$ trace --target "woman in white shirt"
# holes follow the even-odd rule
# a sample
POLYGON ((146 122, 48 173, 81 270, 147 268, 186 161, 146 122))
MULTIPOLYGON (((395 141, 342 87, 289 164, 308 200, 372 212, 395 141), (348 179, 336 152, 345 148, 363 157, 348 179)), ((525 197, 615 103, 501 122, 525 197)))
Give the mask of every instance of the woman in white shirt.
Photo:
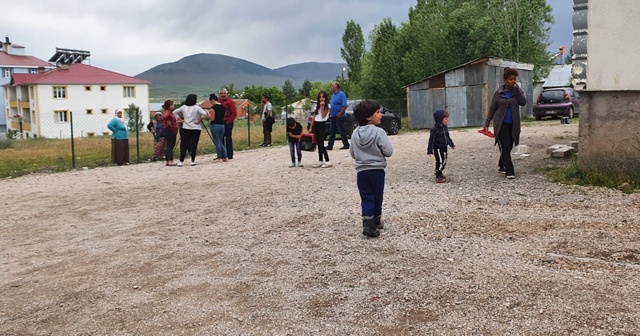
POLYGON ((189 94, 186 99, 185 104, 179 108, 174 110, 173 113, 176 117, 178 123, 183 125, 180 132, 180 160, 177 166, 181 167, 186 156, 186 152, 189 151, 191 158, 191 167, 196 165, 195 159, 201 132, 201 122, 203 117, 207 116, 207 112, 200 107, 196 105, 197 96, 194 94, 189 94))
POLYGON ((332 165, 329 159, 328 153, 324 143, 324 141, 326 134, 326 125, 329 119, 330 110, 328 97, 326 91, 319 91, 317 98, 316 108, 314 112, 314 116, 311 122, 311 130, 315 136, 317 144, 319 159, 319 163, 313 166, 316 167, 320 167, 324 168, 331 167, 332 165))

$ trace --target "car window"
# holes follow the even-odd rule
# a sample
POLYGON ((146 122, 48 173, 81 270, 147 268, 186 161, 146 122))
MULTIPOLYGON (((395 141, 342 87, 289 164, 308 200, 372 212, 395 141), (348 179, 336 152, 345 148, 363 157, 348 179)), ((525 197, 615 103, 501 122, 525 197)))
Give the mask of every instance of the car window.
POLYGON ((550 91, 543 91, 541 95, 541 100, 563 100, 564 98, 564 92, 561 90, 554 90, 550 91))

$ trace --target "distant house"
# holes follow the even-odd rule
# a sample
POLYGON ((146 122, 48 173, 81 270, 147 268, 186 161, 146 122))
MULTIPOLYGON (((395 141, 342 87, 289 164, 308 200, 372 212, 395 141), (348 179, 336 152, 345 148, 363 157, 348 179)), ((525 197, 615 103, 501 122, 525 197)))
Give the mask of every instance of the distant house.
POLYGON ((4 85, 5 97, 5 104, 9 106, 7 114, 12 117, 8 129, 21 130, 23 137, 69 138, 71 134, 70 121, 73 112, 74 136, 101 135, 110 133, 105 125, 113 118, 116 109, 126 109, 131 103, 141 108, 144 124, 149 122, 149 82, 132 77, 80 63, 63 65, 58 68, 43 73, 23 74, 13 74, 10 83, 4 85))
POLYGON ((547 88, 566 87, 572 87, 572 64, 563 64, 561 65, 554 65, 551 70, 547 78, 542 79, 536 83, 533 89, 533 93, 534 103, 537 98, 543 89, 547 88))
MULTIPOLYGON (((236 103, 237 111, 237 119, 245 119, 247 115, 247 110, 248 108, 255 109, 256 105, 247 99, 234 99, 232 100, 236 103)), ((206 109, 207 109, 211 108, 211 104, 209 100, 208 99, 198 104, 201 108, 206 109)))
MULTIPOLYGON (((11 43, 7 35, 4 42, 0 42, 0 86, 9 83, 13 74, 33 74, 55 68, 55 66, 50 64, 45 61, 32 56, 25 55, 25 47, 11 43)), ((7 120, 10 120, 11 116, 8 105, 5 105, 5 90, 0 90, 0 133, 5 133, 7 129, 7 120)))
POLYGON ((503 69, 508 66, 519 70, 518 84, 524 92, 529 103, 520 110, 521 115, 532 115, 532 109, 533 65, 515 62, 493 57, 482 57, 411 84, 406 85, 408 118, 410 128, 431 128, 434 122, 433 117, 433 111, 440 109, 446 109, 449 113, 449 127, 458 127, 480 126, 484 123, 492 95, 503 82, 503 69))

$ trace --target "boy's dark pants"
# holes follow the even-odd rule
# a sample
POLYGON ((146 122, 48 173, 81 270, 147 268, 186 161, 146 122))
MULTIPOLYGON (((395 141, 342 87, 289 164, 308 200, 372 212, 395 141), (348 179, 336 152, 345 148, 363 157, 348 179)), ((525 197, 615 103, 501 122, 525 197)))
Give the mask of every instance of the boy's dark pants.
POLYGON ((435 170, 437 175, 441 175, 443 170, 445 169, 447 163, 448 153, 446 146, 445 148, 434 148, 434 155, 436 162, 436 166, 435 170))
POLYGON ((513 148, 514 139, 512 133, 513 124, 502 124, 497 138, 497 142, 500 150, 499 166, 505 168, 507 175, 511 175, 515 173, 514 167, 511 156, 511 152, 513 148))
POLYGON ((374 170, 368 170, 357 172, 357 184, 361 199, 362 215, 363 217, 376 216, 381 216, 385 178, 385 171, 382 169, 378 169, 374 170))

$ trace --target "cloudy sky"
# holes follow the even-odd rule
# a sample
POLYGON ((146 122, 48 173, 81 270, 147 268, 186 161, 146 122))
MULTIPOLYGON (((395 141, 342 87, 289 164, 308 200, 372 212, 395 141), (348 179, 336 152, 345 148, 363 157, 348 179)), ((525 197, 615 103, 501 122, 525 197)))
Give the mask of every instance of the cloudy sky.
MULTIPOLYGON (((159 64, 173 62, 185 56, 200 53, 222 54, 244 59, 271 68, 306 62, 342 62, 340 55, 341 39, 347 21, 351 19, 361 25, 366 38, 373 27, 388 16, 397 25, 407 20, 408 7, 415 5, 415 0, 283 0, 274 1, 252 0, 125 0, 94 1, 80 0, 0 0, 0 39, 8 35, 12 43, 25 46, 27 54, 46 60, 54 54, 56 47, 91 51, 91 65, 133 76, 159 64)), ((552 7, 556 23, 552 26, 549 50, 555 52, 562 45, 569 47, 572 39, 572 0, 546 0, 552 7)))

